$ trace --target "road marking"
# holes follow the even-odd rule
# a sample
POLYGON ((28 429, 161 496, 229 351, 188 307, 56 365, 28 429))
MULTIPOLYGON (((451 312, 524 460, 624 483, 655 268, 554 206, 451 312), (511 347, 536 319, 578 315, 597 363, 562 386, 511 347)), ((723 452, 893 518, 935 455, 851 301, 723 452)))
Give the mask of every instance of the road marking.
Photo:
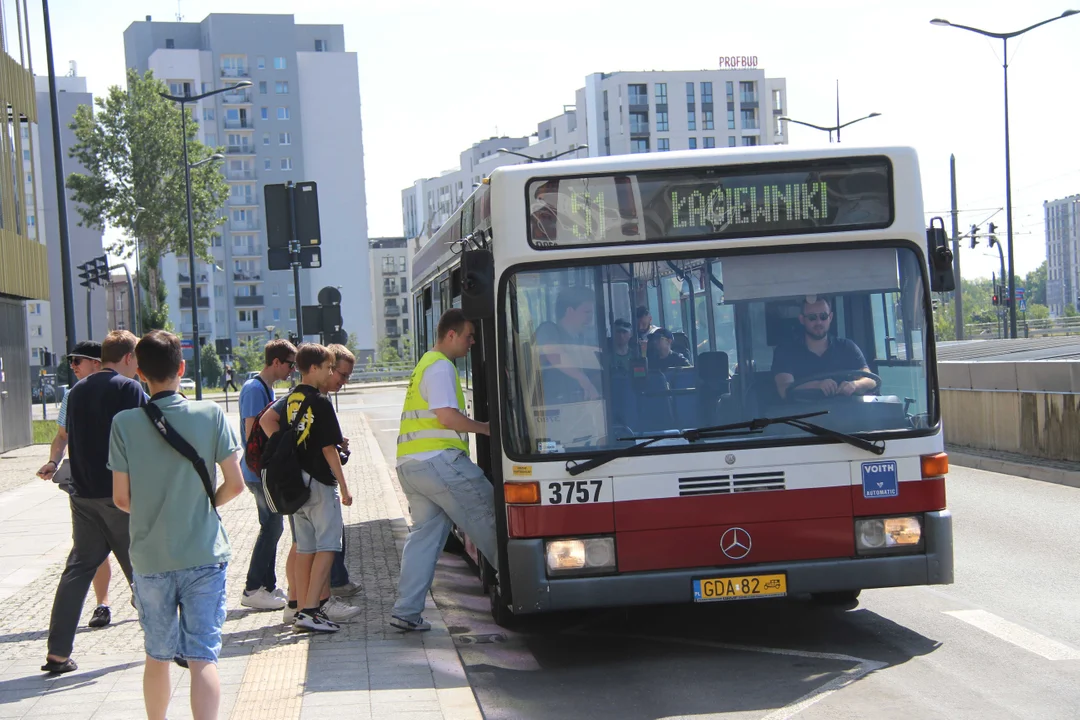
MULTIPOLYGON (((838 691, 850 685, 870 673, 885 667, 889 664, 842 654, 742 645, 719 642, 678 638, 667 638, 643 635, 633 636, 619 636, 642 640, 705 647, 710 647, 728 650, 837 661, 853 663, 855 667, 843 671, 840 675, 797 699, 763 717, 762 720, 787 720, 838 691)), ((585 635, 590 633, 574 633, 585 635)))
POLYGON ((1052 661, 1063 660, 1080 660, 1080 651, 1063 644, 1022 626, 980 609, 968 610, 942 611, 946 614, 969 624, 1016 646, 1052 661))

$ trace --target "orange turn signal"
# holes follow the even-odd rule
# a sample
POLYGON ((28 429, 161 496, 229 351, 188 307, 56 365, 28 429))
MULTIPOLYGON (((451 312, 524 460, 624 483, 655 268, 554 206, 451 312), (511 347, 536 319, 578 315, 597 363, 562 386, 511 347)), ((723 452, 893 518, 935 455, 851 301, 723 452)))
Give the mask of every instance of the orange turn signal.
POLYGON ((539 482, 508 482, 504 484, 504 499, 506 504, 538 504, 541 502, 539 482))
POLYGON ((939 454, 921 456, 921 473, 923 479, 943 477, 948 473, 949 468, 948 457, 947 453, 937 453, 939 454))

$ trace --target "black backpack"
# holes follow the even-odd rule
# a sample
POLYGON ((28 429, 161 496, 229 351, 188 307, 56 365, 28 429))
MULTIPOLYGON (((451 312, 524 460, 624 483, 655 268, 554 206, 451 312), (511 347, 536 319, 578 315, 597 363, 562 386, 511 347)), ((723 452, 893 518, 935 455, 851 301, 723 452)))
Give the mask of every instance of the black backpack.
POLYGON ((261 458, 263 491, 269 507, 274 512, 285 515, 292 515, 305 504, 310 496, 310 489, 304 479, 297 449, 297 428, 315 394, 313 393, 304 398, 292 422, 284 425, 266 441, 261 458))

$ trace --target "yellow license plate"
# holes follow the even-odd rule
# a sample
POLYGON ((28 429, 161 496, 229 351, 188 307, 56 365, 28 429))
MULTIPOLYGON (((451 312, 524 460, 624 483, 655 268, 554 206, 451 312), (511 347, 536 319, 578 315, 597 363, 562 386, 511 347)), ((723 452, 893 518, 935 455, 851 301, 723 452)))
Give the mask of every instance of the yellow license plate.
POLYGON ((781 597, 787 594, 786 574, 769 574, 767 575, 751 575, 698 579, 693 580, 694 602, 722 601, 771 597, 781 597))

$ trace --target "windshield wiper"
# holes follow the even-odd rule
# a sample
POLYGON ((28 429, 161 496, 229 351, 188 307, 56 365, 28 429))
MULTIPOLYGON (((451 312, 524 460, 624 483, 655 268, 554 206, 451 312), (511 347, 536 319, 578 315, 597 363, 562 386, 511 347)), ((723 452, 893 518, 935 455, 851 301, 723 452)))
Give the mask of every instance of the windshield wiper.
POLYGON ((843 442, 876 455, 882 455, 885 451, 884 441, 872 442, 855 435, 845 433, 807 421, 807 418, 828 414, 828 410, 809 413, 771 418, 759 418, 732 424, 689 429, 674 433, 651 435, 641 435, 634 438, 619 438, 643 440, 629 447, 613 450, 586 461, 573 464, 567 463, 567 472, 573 476, 605 464, 619 458, 633 455, 655 442, 666 439, 684 439, 692 443, 701 440, 761 433, 767 426, 779 424, 789 425, 815 435, 843 442))

